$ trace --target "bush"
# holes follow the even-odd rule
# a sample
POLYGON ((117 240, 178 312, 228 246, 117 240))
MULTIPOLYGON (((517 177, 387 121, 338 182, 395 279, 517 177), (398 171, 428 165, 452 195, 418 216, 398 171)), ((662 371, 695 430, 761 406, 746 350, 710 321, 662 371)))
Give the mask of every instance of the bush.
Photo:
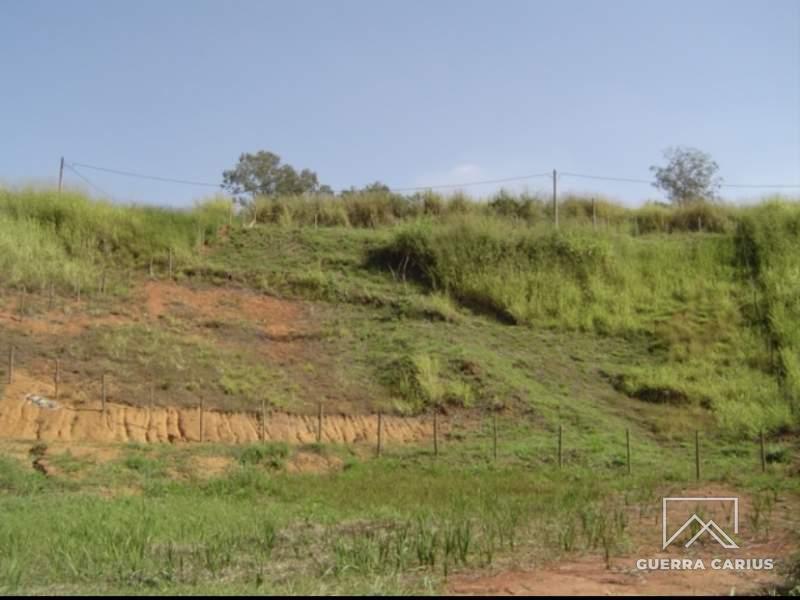
POLYGON ((717 233, 723 233, 732 229, 733 222, 729 213, 724 206, 701 201, 683 205, 674 209, 669 220, 669 231, 701 231, 717 233))
MULTIPOLYGON (((571 220, 584 225, 591 224, 593 215, 592 198, 569 194, 561 198, 559 205, 559 217, 564 220, 571 220)), ((599 225, 618 225, 625 222, 630 217, 630 211, 624 207, 613 203, 601 197, 595 197, 594 206, 599 225)))
POLYGON ((220 227, 230 219, 230 203, 215 198, 184 211, 152 207, 113 204, 94 200, 78 193, 64 192, 59 196, 55 191, 28 189, 16 191, 0 189, 0 269, 5 285, 45 286, 50 283, 65 289, 81 286, 84 290, 93 287, 104 267, 131 265, 143 267, 153 259, 166 263, 169 250, 178 261, 189 262, 194 257, 200 241, 210 242, 214 239, 220 227))
POLYGON ((289 454, 289 449, 287 443, 277 442, 271 442, 262 444, 249 446, 242 449, 239 455, 239 462, 245 466, 263 465, 273 469, 278 469, 282 467, 289 454))
POLYGON ((658 233, 667 233, 670 229, 670 223, 672 212, 670 208, 662 204, 649 203, 635 211, 635 217, 637 220, 640 234, 658 233))

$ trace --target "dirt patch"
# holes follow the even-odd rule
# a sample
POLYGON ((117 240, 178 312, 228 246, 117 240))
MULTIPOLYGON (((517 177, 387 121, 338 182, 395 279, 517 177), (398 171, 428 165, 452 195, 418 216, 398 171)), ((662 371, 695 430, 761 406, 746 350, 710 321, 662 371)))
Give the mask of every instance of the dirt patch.
POLYGON ((145 305, 148 315, 152 318, 159 318, 173 311, 187 310, 192 316, 200 319, 226 321, 245 320, 255 324, 271 339, 292 339, 303 336, 306 313, 301 303, 283 300, 242 290, 229 290, 220 288, 192 289, 170 282, 158 281, 151 281, 144 284, 145 305))
POLYGON ((774 572, 742 572, 714 570, 698 571, 639 571, 622 561, 614 561, 610 569, 606 567, 602 558, 588 557, 582 559, 560 563, 534 571, 507 572, 492 576, 474 579, 460 578, 451 583, 449 593, 457 595, 549 595, 578 596, 625 595, 651 595, 668 596, 691 595, 738 595, 757 592, 766 586, 780 584, 780 577, 774 572))
POLYGON ((450 580, 447 593, 459 595, 726 595, 756 593, 782 584, 781 565, 797 549, 797 539, 790 532, 796 529, 798 516, 788 499, 778 499, 772 510, 768 531, 755 526, 751 518, 757 499, 720 486, 707 487, 667 492, 671 496, 720 497, 740 497, 740 521, 739 550, 724 549, 712 540, 699 541, 689 549, 673 545, 662 551, 660 509, 656 511, 657 519, 648 518, 633 524, 630 534, 635 549, 621 556, 611 558, 608 563, 602 555, 571 556, 557 561, 544 560, 527 568, 516 568, 490 574, 459 575, 450 580), (636 565, 638 559, 701 559, 706 568, 702 570, 640 570, 636 565), (776 568, 771 570, 712 569, 712 560, 717 559, 755 559, 772 558, 776 560, 776 568))
MULTIPOLYGON (((15 373, 14 383, 5 387, 0 403, 0 438, 22 440, 101 442, 159 442, 176 443, 201 441, 201 412, 199 408, 138 407, 108 402, 104 413, 100 402, 84 400, 79 404, 61 401, 56 408, 46 408, 29 401, 32 394, 46 397, 52 385, 37 381, 20 368, 15 373)), ((275 412, 268 414, 262 426, 260 413, 226 412, 207 410, 202 413, 202 441, 226 443, 252 443, 262 440, 304 444, 317 442, 318 417, 275 412)), ((321 439, 325 443, 352 444, 377 442, 377 416, 324 414, 321 439)), ((407 443, 430 438, 432 434, 431 419, 385 415, 383 419, 383 443, 407 443)), ((448 425, 441 424, 443 437, 448 434, 448 425)))
POLYGON ((343 462, 340 458, 333 456, 328 456, 318 453, 301 451, 295 454, 289 461, 286 466, 286 471, 290 473, 326 473, 341 470, 343 466, 343 462))
POLYGON ((179 285, 171 281, 147 281, 136 294, 141 300, 138 307, 121 314, 92 315, 88 312, 89 304, 84 301, 62 301, 61 306, 32 315, 24 315, 19 312, 18 301, 11 299, 0 305, 0 326, 31 335, 55 335, 76 336, 89 329, 105 325, 117 326, 150 320, 156 320, 170 314, 187 317, 199 326, 211 327, 224 322, 251 322, 268 341, 274 344, 286 344, 316 336, 310 325, 307 307, 301 302, 283 300, 245 290, 216 288, 195 289, 179 285))
POLYGON ((76 336, 91 328, 106 325, 116 326, 126 324, 137 320, 135 316, 118 314, 100 315, 92 315, 87 312, 86 303, 74 301, 64 308, 48 310, 40 314, 22 316, 12 307, 7 304, 0 307, 0 326, 29 335, 45 335, 76 336))
POLYGON ((192 459, 192 466, 193 472, 202 478, 207 479, 218 477, 225 473, 233 463, 233 459, 229 457, 215 456, 194 456, 192 459))

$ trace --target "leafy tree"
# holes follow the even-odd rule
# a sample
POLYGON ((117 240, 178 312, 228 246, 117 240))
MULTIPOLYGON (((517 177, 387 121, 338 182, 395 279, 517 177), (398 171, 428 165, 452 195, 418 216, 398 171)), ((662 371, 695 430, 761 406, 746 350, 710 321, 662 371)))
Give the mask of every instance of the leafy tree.
POLYGON ((376 181, 359 189, 353 186, 347 190, 342 190, 341 195, 344 196, 350 196, 360 194, 391 194, 391 189, 387 185, 379 181, 376 181))
POLYGON ((651 166, 650 170, 655 176, 654 186, 665 191, 671 202, 680 205, 699 200, 715 198, 722 182, 721 178, 717 176, 718 164, 712 159, 710 155, 697 149, 688 147, 668 148, 663 154, 667 162, 666 166, 651 166))
POLYGON ((254 196, 298 195, 331 190, 328 186, 320 187, 316 173, 308 169, 304 169, 298 173, 293 167, 287 164, 282 164, 279 156, 271 152, 265 151, 259 151, 254 154, 246 153, 241 154, 237 165, 232 169, 223 172, 223 188, 235 195, 247 194, 254 196))

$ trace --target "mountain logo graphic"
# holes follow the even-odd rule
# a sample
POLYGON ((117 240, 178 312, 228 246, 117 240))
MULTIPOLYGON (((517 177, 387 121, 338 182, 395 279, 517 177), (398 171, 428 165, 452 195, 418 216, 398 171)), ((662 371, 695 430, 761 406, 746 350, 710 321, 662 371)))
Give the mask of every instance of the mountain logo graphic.
POLYGON ((732 505, 734 534, 738 534, 738 518, 739 508, 738 497, 686 497, 670 497, 662 499, 662 549, 665 549, 684 533, 694 522, 699 526, 699 530, 683 547, 688 548, 704 534, 708 534, 724 548, 737 550, 738 546, 734 541, 712 518, 705 522, 695 513, 685 521, 672 535, 668 537, 668 503, 693 502, 697 504, 703 503, 726 504, 732 505))

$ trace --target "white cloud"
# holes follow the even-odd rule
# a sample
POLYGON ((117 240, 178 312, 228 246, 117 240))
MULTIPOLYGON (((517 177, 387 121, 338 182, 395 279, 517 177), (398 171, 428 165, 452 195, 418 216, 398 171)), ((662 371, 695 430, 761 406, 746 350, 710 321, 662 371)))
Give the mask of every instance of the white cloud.
POLYGON ((431 186, 454 185, 461 185, 490 178, 484 169, 478 165, 469 163, 460 164, 441 172, 426 174, 416 178, 415 182, 415 186, 431 186))
POLYGON ((453 186, 437 190, 441 193, 446 194, 458 191, 463 191, 475 198, 486 198, 496 193, 501 189, 505 189, 514 193, 537 193, 548 186, 548 180, 535 179, 515 181, 496 181, 519 175, 525 171, 513 172, 510 167, 502 172, 498 169, 490 169, 474 163, 462 163, 443 171, 425 174, 416 178, 414 185, 418 187, 453 186), (489 183, 470 185, 481 181, 489 181, 489 183))

